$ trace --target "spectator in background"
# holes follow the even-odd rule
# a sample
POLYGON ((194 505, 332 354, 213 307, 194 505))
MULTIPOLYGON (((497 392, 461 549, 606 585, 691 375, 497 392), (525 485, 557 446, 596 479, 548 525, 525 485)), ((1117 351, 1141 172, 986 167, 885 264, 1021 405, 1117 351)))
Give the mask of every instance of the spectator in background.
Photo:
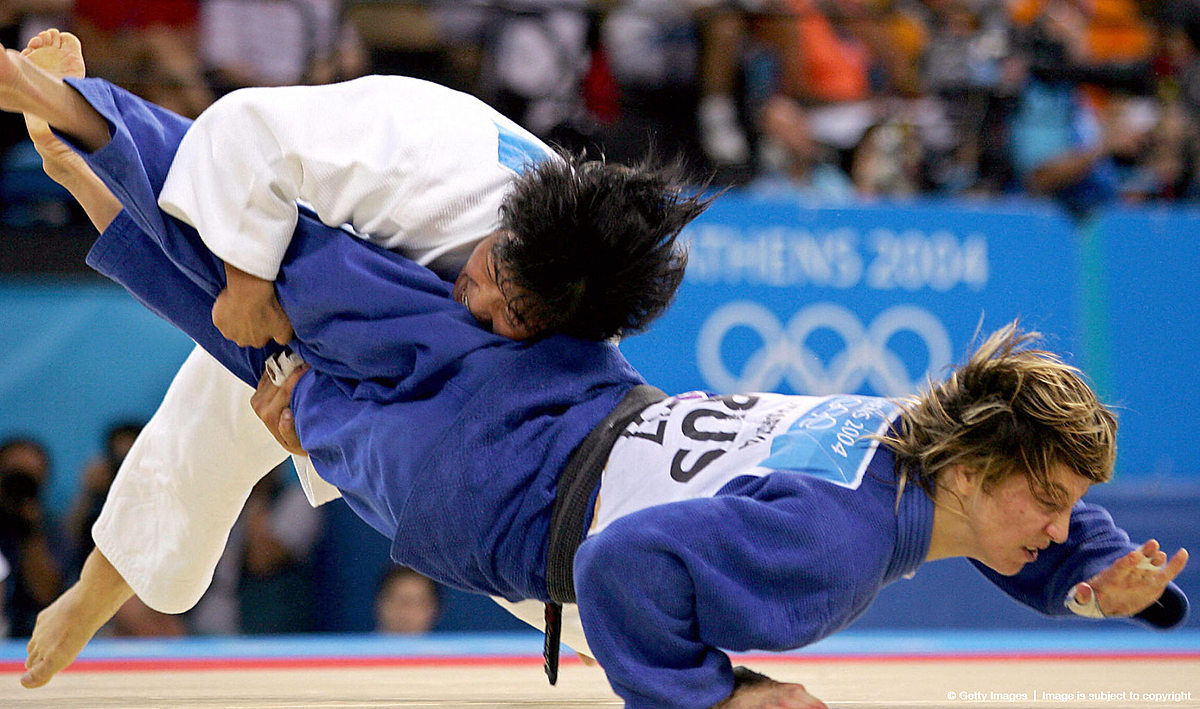
POLYGON ((858 195, 865 199, 914 197, 923 187, 924 148, 916 128, 911 124, 893 119, 870 126, 853 152, 851 163, 851 177, 858 195))
POLYGON ((607 54, 609 69, 618 87, 619 116, 607 135, 605 150, 608 159, 618 162, 633 162, 650 153, 669 159, 680 157, 689 165, 700 166, 706 159, 699 142, 697 119, 699 83, 700 40, 696 29, 697 18, 701 17, 704 0, 627 0, 618 4, 606 14, 601 27, 601 42, 607 54))
POLYGON ((75 0, 74 31, 90 48, 89 75, 104 77, 158 104, 188 117, 195 117, 212 101, 213 97, 202 75, 196 52, 197 0, 75 0))
POLYGON ((68 571, 70 576, 77 577, 86 557, 94 546, 91 539, 91 527, 95 522, 121 463, 144 425, 140 422, 127 421, 116 423, 109 427, 104 437, 103 453, 87 464, 80 478, 81 488, 68 515, 66 526, 68 540, 72 545, 72 553, 68 571))
POLYGON ((798 193, 802 200, 822 205, 843 204, 855 198, 855 187, 848 176, 837 166, 825 147, 813 139, 807 115, 800 105, 786 97, 776 96, 768 100, 759 116, 760 148, 760 166, 759 175, 751 187, 758 193, 798 193))
MULTIPOLYGON (((65 12, 70 9, 73 0, 0 0, 0 45, 7 47, 21 47, 25 45, 27 30, 26 24, 40 14, 65 12)), ((23 141, 27 143, 23 120, 20 115, 8 113, 0 113, 0 175, 9 169, 13 148, 23 141)), ((0 213, 5 205, 4 191, 0 191, 0 213)))
POLYGON ((1155 74, 1158 80, 1157 93, 1162 105, 1161 119, 1155 131, 1147 167, 1153 172, 1161 189, 1160 198, 1194 200, 1200 198, 1200 187, 1196 174, 1200 167, 1200 4, 1192 0, 1175 0, 1157 4, 1154 15, 1155 37, 1155 74))
MULTIPOLYGON (((1153 30, 1146 17, 1142 15, 1138 0, 1090 0, 1090 12, 1087 19, 1086 44, 1089 54, 1093 60, 1105 62, 1138 62, 1144 60, 1151 51, 1153 40, 1153 30)), ((1154 2, 1159 5, 1167 3, 1154 2)))
POLYGON ((745 64, 748 115, 754 115, 772 94, 782 94, 806 106, 813 137, 849 155, 876 119, 873 94, 912 96, 918 91, 918 59, 925 40, 924 28, 916 18, 895 8, 891 3, 870 4, 861 0, 822 2, 815 0, 744 0, 735 7, 716 5, 702 24, 705 48, 699 121, 705 150, 717 165, 745 162, 749 157, 748 144, 737 120, 735 93, 738 71, 745 64))
POLYGON ((314 597, 315 593, 310 556, 322 529, 322 512, 310 506, 294 475, 290 475, 291 482, 285 482, 290 472, 278 467, 255 485, 243 511, 245 543, 241 583, 239 589, 242 633, 253 634, 313 631, 314 597))
POLYGON ((582 94, 584 77, 588 74, 592 59, 590 41, 592 17, 587 0, 525 0, 511 3, 472 4, 438 11, 448 40, 482 47, 478 90, 474 92, 502 113, 543 139, 556 143, 568 150, 579 149, 592 129, 587 123, 587 113, 582 94))
POLYGON ((1010 31, 1006 8, 993 0, 982 2, 966 0, 923 0, 930 34, 923 60, 921 79, 925 90, 933 98, 953 130, 953 136, 943 150, 934 149, 931 159, 931 180, 937 188, 952 193, 966 191, 1000 194, 1012 177, 1005 153, 1004 126, 1020 81, 1019 68, 1010 56, 1010 31))
POLYGON ((218 95, 248 86, 270 86, 329 83, 356 77, 366 72, 366 55, 356 32, 342 17, 342 3, 338 0, 207 0, 200 5, 200 52, 205 70, 218 95))
POLYGON ((37 613, 57 597, 63 589, 63 580, 58 562, 53 555, 47 516, 38 497, 50 474, 50 457, 44 446, 33 437, 14 437, 0 444, 0 554, 7 560, 11 570, 4 588, 4 606, 8 615, 9 631, 13 637, 28 637, 32 631, 37 613))
POLYGON ((785 3, 774 0, 744 0, 739 2, 699 2, 697 18, 702 44, 700 67, 701 94, 698 117, 700 138, 706 155, 715 166, 746 164, 750 159, 750 146, 740 116, 737 96, 739 88, 738 75, 743 66, 744 44, 748 32, 746 13, 773 10, 782 11, 785 3))
MULTIPOLYGON (((9 631, 9 623, 6 611, 6 593, 0 593, 0 638, 4 638, 8 637, 9 631)), ((10 573, 10 567, 5 557, 0 552, 0 589, 6 588, 5 583, 10 573)))
POLYGON ((1117 161, 1129 161, 1143 152, 1149 134, 1146 125, 1123 120, 1127 116, 1110 112, 1103 117, 1081 89, 1083 83, 1142 94, 1149 93, 1149 63, 1093 63, 1088 47, 1089 3, 1084 0, 1031 0, 1015 5, 1016 45, 1028 69, 1010 124, 1010 146, 1015 173, 1030 193, 1054 196, 1076 215, 1118 199, 1121 177, 1117 161))
POLYGON ((361 0, 347 5, 345 15, 349 27, 361 40, 369 73, 409 76, 428 80, 470 93, 474 92, 480 61, 480 52, 476 42, 451 42, 446 29, 447 17, 451 21, 460 11, 472 12, 467 3, 447 3, 436 0, 414 0, 404 3, 397 3, 386 0, 361 0))
POLYGON ((422 634, 430 632, 437 623, 441 609, 441 591, 434 581, 414 570, 403 566, 393 566, 380 579, 375 598, 376 632, 393 634, 422 634))

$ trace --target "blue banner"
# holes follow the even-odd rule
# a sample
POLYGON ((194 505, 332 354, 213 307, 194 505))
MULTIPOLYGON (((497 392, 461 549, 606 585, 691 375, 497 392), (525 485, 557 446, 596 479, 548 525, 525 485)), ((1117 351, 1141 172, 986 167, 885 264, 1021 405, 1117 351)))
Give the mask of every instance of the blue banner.
POLYGON ((1103 270, 1091 287, 1092 304, 1107 316, 1095 323, 1095 336, 1104 338, 1109 372, 1109 397, 1116 406, 1119 419, 1118 469, 1121 474, 1161 477, 1200 476, 1200 450, 1193 439, 1192 419, 1197 413, 1193 408, 1200 399, 1200 378, 1196 374, 1200 340, 1200 276, 1197 271, 1197 256, 1200 252, 1200 214, 1197 210, 1111 209, 1099 217, 1095 231, 1096 260, 1103 270))
POLYGON ((0 371, 0 439, 19 434, 35 436, 50 448, 53 470, 43 501, 56 516, 64 514, 78 491, 79 473, 89 459, 100 454, 106 429, 115 421, 150 419, 173 376, 191 348, 191 340, 143 308, 117 286, 104 283, 0 282, 0 371))
POLYGON ((1073 360, 1079 345, 1075 286, 1080 257, 1072 224, 1057 211, 1037 204, 989 205, 986 210, 960 205, 929 203, 826 209, 806 208, 795 201, 730 194, 723 197, 688 230, 691 254, 687 277, 672 308, 646 334, 627 339, 621 348, 650 382, 670 392, 700 389, 724 393, 759 391, 806 394, 855 393, 894 396, 916 392, 928 376, 939 379, 971 350, 976 331, 989 332, 1015 318, 1047 335, 1047 346, 1073 360))

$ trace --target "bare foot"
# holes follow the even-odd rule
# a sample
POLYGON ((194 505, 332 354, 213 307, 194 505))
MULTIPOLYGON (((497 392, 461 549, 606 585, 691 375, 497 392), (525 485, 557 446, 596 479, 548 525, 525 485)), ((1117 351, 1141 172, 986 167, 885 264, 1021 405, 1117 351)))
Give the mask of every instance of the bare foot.
POLYGON ((55 29, 48 29, 33 37, 21 54, 52 75, 59 78, 70 77, 81 78, 85 76, 85 65, 80 41, 75 35, 55 29))
POLYGON ((26 672, 21 678, 21 684, 29 689, 45 685, 52 677, 71 663, 91 638, 108 619, 89 620, 83 595, 76 587, 72 587, 38 615, 35 628, 27 648, 26 672))
POLYGON ((34 115, 44 119, 61 132, 71 136, 84 150, 95 151, 106 145, 110 137, 107 122, 83 97, 62 81, 62 76, 82 75, 83 63, 78 41, 68 33, 47 31, 35 38, 27 52, 23 53, 0 47, 0 110, 34 115), (48 49, 48 54, 42 60, 54 73, 45 69, 34 60, 33 54, 48 49))
MULTIPOLYGON (((75 35, 50 28, 33 37, 21 54, 51 75, 58 78, 72 77, 81 78, 85 76, 85 65, 80 41, 75 35)), ((52 132, 45 120, 25 113, 26 127, 33 144, 43 159, 43 167, 48 176, 61 184, 80 171, 89 170, 82 158, 72 150, 52 132)))
POLYGON ((44 686, 53 676, 73 662, 85 645, 132 595, 132 591, 115 569, 98 550, 93 550, 85 564, 79 581, 38 615, 32 635, 27 647, 26 673, 20 679, 22 685, 29 688, 44 686))
POLYGON ((20 113, 44 111, 46 106, 45 87, 47 82, 52 83, 57 81, 16 50, 0 47, 0 94, 0 110, 20 113))

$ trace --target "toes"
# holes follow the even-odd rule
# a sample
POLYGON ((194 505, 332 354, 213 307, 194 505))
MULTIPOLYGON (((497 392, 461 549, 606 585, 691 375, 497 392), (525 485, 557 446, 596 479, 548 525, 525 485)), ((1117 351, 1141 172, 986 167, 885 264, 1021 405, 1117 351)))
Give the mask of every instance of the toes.
POLYGON ((49 681, 49 677, 44 676, 44 674, 37 669, 33 669, 24 674, 20 679, 21 684, 27 688, 35 688, 43 686, 49 681))

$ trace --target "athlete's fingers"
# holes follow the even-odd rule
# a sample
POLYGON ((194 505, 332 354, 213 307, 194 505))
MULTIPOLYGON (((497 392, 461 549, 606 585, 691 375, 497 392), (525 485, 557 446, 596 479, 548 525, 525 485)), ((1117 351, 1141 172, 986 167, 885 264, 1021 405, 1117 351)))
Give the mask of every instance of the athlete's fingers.
POLYGON ((290 408, 291 396, 294 389, 301 376, 309 369, 308 364, 301 364, 287 378, 280 386, 276 387, 273 396, 273 408, 278 408, 278 413, 272 412, 273 419, 269 421, 264 418, 277 440, 285 449, 294 454, 301 455, 306 455, 295 428, 294 416, 290 408))
MULTIPOLYGON (((251 406, 255 413, 264 423, 271 432, 278 431, 279 419, 282 413, 290 404, 291 387, 287 387, 287 381, 282 385, 277 385, 272 382, 268 372, 263 373, 254 393, 251 397, 251 406)), ((298 378, 298 373, 304 371, 307 367, 301 366, 289 378, 294 387, 294 378, 298 378)))
POLYGON ((275 392, 279 388, 272 381, 269 373, 264 371, 250 400, 252 408, 259 417, 261 418, 265 409, 270 403, 275 392))
POLYGON ((281 413, 277 430, 278 434, 278 438, 285 449, 292 453, 302 455, 306 454, 300 442, 296 432, 294 418, 291 409, 287 408, 281 413))
POLYGON ((1180 548, 1163 569, 1167 576, 1167 581, 1173 581, 1185 567, 1189 558, 1189 552, 1184 548, 1180 548))

